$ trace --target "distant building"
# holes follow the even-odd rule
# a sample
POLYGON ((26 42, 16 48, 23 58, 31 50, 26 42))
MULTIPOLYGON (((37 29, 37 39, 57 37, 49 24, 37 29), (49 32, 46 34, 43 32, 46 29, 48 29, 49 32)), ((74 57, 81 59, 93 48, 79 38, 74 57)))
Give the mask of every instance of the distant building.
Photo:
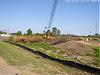
POLYGON ((13 35, 5 34, 0 34, 0 40, 4 40, 4 41, 8 40, 10 36, 11 36, 13 35))
POLYGON ((17 35, 17 33, 11 33, 11 35, 17 35))
POLYGON ((13 35, 5 34, 0 34, 0 37, 9 37, 13 35))

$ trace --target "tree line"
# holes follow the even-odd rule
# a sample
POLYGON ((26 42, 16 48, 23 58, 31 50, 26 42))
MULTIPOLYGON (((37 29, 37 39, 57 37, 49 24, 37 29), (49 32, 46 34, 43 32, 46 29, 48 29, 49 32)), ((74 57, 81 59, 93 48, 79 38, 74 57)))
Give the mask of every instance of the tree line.
MULTIPOLYGON (((33 35, 32 29, 30 28, 29 28, 26 33, 22 34, 22 31, 18 31, 15 33, 11 33, 11 35, 15 35, 14 34, 19 36, 22 35, 33 35)), ((50 30, 50 32, 51 34, 56 36, 60 35, 60 30, 55 27, 53 27, 51 32, 50 30)), ((39 34, 39 33, 38 32, 38 34, 39 34)))

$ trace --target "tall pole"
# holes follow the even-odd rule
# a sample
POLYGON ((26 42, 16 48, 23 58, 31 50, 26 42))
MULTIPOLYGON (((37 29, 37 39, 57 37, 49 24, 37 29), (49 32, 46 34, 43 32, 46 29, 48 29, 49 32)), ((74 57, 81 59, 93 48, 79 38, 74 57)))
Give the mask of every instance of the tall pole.
POLYGON ((99 1, 97 0, 97 16, 96 27, 96 34, 99 34, 99 1))
POLYGON ((48 31, 52 30, 51 29, 51 28, 53 21, 56 9, 57 8, 58 0, 54 0, 54 2, 51 13, 49 21, 49 24, 47 30, 48 31))

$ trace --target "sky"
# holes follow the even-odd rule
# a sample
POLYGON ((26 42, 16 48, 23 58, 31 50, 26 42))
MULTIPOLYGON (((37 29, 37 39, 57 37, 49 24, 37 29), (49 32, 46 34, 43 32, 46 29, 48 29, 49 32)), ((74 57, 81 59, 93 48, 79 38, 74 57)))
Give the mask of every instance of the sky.
MULTIPOLYGON (((54 0, 0 0, 0 30, 9 32, 13 32, 22 31, 24 33, 30 28, 32 29, 33 33, 41 33, 43 32, 45 28, 43 27, 47 27, 49 22, 50 15, 52 8, 54 0)), ((58 3, 53 22, 52 27, 56 27, 61 30, 61 34, 67 34, 84 35, 95 34, 96 32, 96 26, 100 20, 99 17, 100 17, 99 13, 98 6, 96 2, 72 2, 65 0, 59 0, 58 3)))

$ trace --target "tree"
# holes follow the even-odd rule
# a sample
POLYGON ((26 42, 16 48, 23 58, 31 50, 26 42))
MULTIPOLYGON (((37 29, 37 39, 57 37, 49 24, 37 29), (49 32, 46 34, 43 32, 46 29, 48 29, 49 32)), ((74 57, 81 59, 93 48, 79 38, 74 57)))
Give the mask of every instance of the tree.
POLYGON ((0 31, 0 34, 2 34, 2 31, 0 31))
POLYGON ((98 32, 97 34, 96 32, 95 36, 99 36, 98 32))
POLYGON ((27 35, 32 35, 32 30, 30 29, 27 30, 27 35))
POLYGON ((52 30, 53 35, 57 35, 57 28, 55 27, 53 27, 52 30))
POLYGON ((58 37, 60 34, 60 30, 58 28, 57 33, 58 37))
POLYGON ((53 27, 52 30, 52 34, 54 35, 58 35, 59 37, 60 33, 60 30, 55 27, 53 27))
POLYGON ((15 34, 19 36, 20 35, 22 35, 22 33, 23 32, 19 31, 15 34))
POLYGON ((0 34, 8 34, 6 32, 0 31, 0 34))

